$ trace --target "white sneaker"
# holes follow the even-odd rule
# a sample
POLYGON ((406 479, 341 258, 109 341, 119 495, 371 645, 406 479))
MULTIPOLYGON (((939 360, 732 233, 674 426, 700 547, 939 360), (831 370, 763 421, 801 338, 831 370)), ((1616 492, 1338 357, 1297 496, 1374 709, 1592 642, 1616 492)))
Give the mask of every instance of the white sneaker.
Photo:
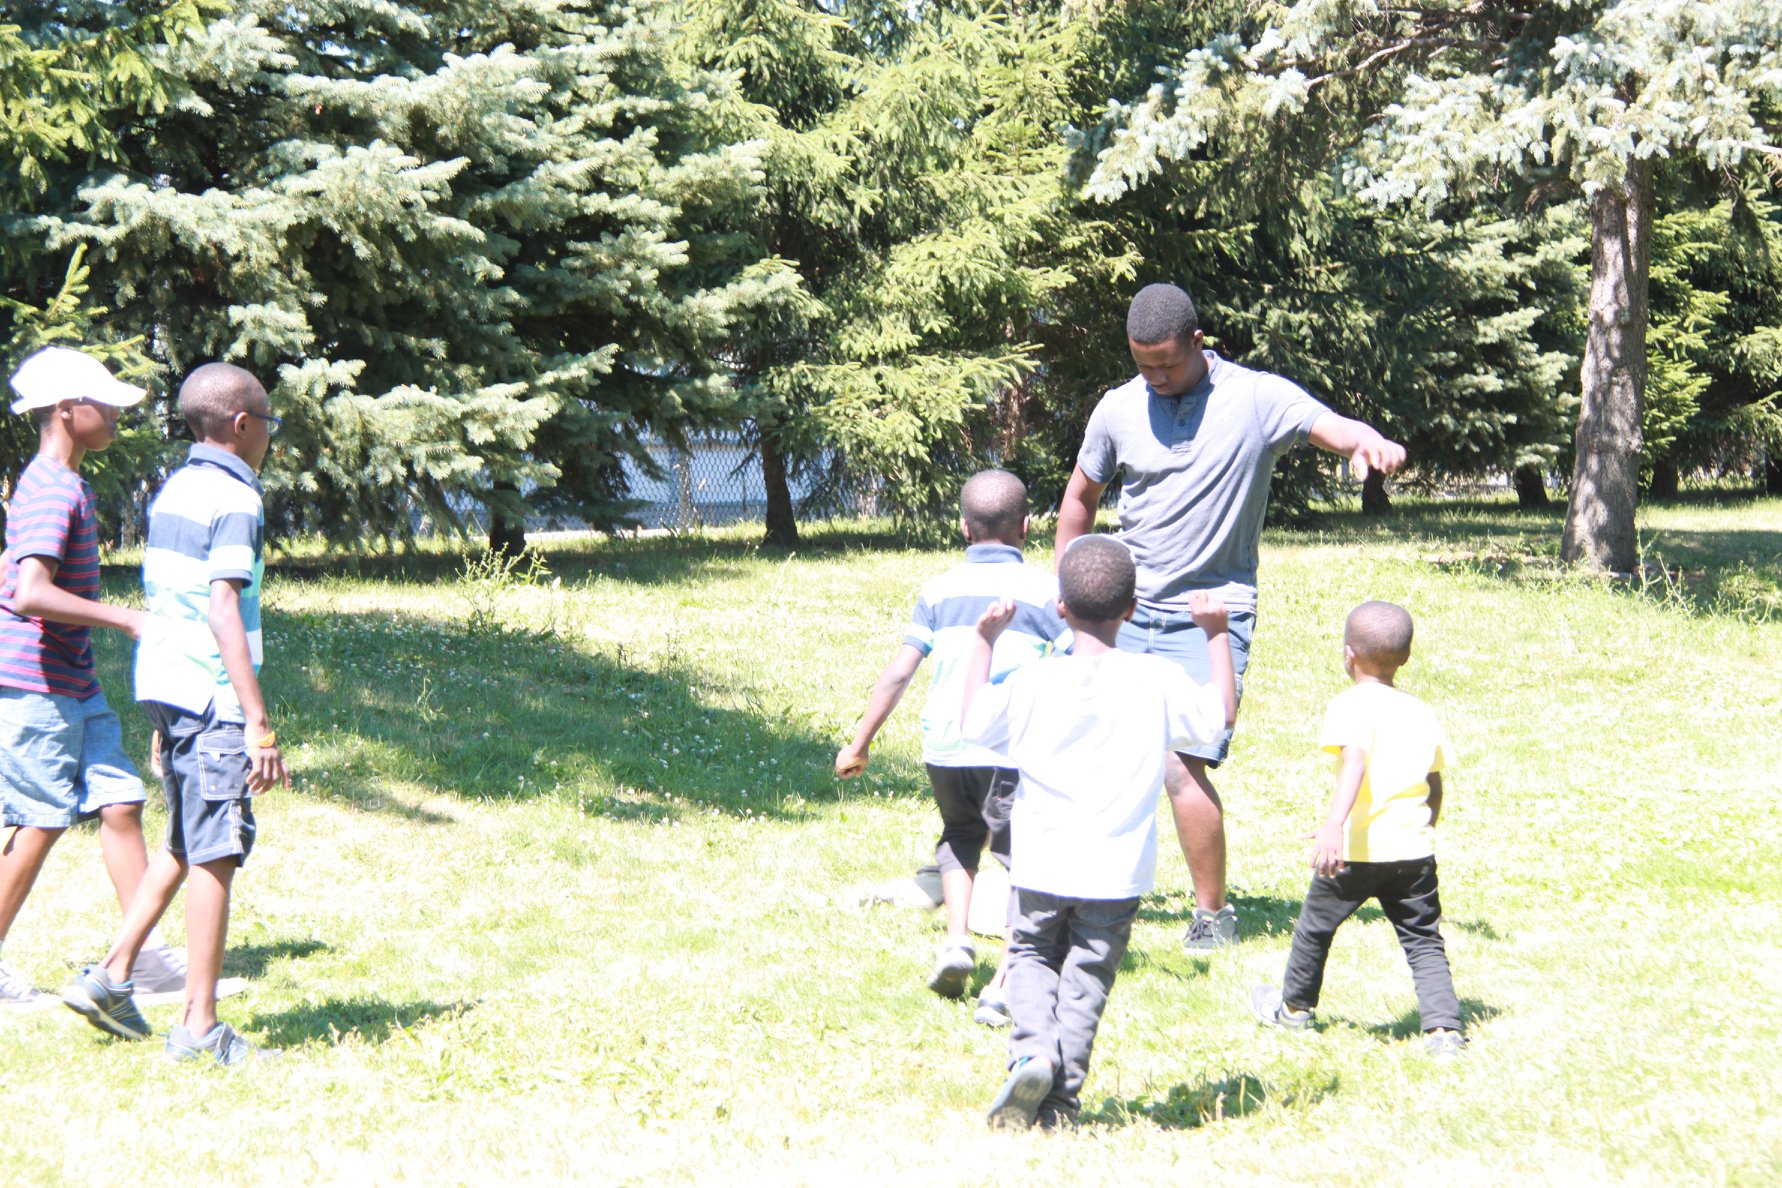
POLYGON ((33 1008, 43 1006, 46 1001, 53 1001, 53 996, 38 991, 25 980, 5 966, 0 965, 0 1008, 33 1008))
POLYGON ((183 992, 186 984, 187 966, 185 954, 160 941, 144 945, 132 967, 131 978, 137 995, 183 992))

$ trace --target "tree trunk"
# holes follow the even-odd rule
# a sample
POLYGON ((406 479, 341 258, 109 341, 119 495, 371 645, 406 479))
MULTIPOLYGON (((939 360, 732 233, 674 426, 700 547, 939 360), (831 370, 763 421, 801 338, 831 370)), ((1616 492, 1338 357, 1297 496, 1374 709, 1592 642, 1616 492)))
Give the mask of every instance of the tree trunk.
POLYGON ((765 539, 767 543, 789 548, 795 547, 799 544, 798 530, 783 451, 777 433, 762 429, 759 445, 762 462, 765 499, 765 539))
POLYGON ((1379 516, 1390 513, 1391 506, 1386 487, 1386 475, 1378 469, 1369 469, 1363 482, 1361 507, 1364 515, 1379 516))
POLYGON ((1576 437, 1576 459, 1561 550, 1562 560, 1596 570, 1631 574, 1637 563, 1638 545, 1635 524, 1640 468, 1642 402, 1647 371, 1648 277, 1654 196, 1654 162, 1634 159, 1618 185, 1603 187, 1591 201, 1592 270, 1587 343, 1582 369, 1582 400, 1576 437))
POLYGON ((1765 493, 1772 495, 1782 495, 1782 458, 1773 453, 1766 455, 1765 464, 1765 493))
POLYGON ((1517 467, 1513 473, 1513 482, 1517 495, 1519 507, 1523 509, 1541 509, 1548 506, 1549 500, 1546 489, 1544 469, 1537 464, 1525 464, 1517 467))
MULTIPOLYGON (((490 552, 507 557, 517 557, 525 550, 526 540, 523 520, 512 515, 505 508, 509 501, 499 498, 489 504, 489 522, 488 545, 490 552)), ((518 485, 510 482, 496 482, 493 487, 498 496, 504 493, 511 494, 517 501, 518 485)))
POLYGON ((1680 475, 1676 463, 1668 458, 1654 462, 1651 480, 1648 486, 1648 496, 1653 499, 1676 499, 1680 490, 1680 475))

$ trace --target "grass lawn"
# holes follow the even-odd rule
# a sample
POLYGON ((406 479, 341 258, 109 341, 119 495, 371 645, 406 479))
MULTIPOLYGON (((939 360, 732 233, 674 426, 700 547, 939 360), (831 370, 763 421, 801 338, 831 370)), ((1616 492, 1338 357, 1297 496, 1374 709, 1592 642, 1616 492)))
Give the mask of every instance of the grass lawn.
MULTIPOLYGON (((829 770, 899 632, 916 586, 954 555, 837 528, 788 557, 731 537, 561 544, 546 553, 551 575, 533 584, 458 580, 450 557, 333 565, 293 554, 269 576, 266 682, 298 783, 259 801, 260 847, 239 879, 227 971, 253 981, 221 1014, 282 1059, 231 1074, 170 1066, 155 1044, 110 1043, 63 1009, 0 1015, 0 1183, 147 1185, 202 1182, 983 1183, 1746 1183, 1782 1179, 1782 834, 1776 773, 1782 770, 1782 501, 1695 500, 1643 512, 1653 576, 1638 589, 1572 581, 1555 571, 1559 512, 1526 515, 1504 505, 1408 503, 1385 525, 1338 513, 1265 539, 1259 633, 1233 758, 1220 774, 1244 944, 1210 959, 1183 954, 1188 876, 1165 818, 1159 888, 1145 903, 1102 1029, 1078 1134, 991 1136, 981 1116, 1002 1075, 1005 1041, 923 987, 939 919, 904 909, 854 906, 860 886, 906 874, 928 856, 935 832, 915 734, 919 692, 892 718, 864 781, 840 785, 829 770), (1317 1034, 1264 1032, 1243 1006, 1250 986, 1279 978, 1306 875, 1302 840, 1328 799, 1332 771, 1313 746, 1322 705, 1343 686, 1338 639, 1346 610, 1369 596, 1403 602, 1418 618, 1417 650, 1400 683, 1438 707, 1456 748, 1439 840, 1449 951, 1474 1046, 1460 1062, 1438 1067, 1423 1055, 1409 976, 1386 921, 1366 912, 1338 937, 1317 1034)), ((48 989, 103 951, 118 919, 91 830, 63 840, 6 945, 6 962, 48 989)), ((101 654, 114 703, 128 702, 126 652, 114 637, 101 654)), ((142 754, 148 728, 125 709, 128 742, 142 754)), ((114 597, 135 596, 130 570, 108 575, 114 597)))

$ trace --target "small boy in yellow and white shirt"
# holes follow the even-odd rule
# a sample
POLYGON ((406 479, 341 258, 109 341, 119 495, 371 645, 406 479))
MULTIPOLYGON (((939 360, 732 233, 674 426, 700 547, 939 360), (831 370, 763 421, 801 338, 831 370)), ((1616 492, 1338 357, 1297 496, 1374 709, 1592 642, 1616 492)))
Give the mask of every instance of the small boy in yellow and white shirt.
POLYGON ((1441 915, 1434 850, 1434 829, 1442 801, 1442 774, 1450 746, 1431 708, 1393 686, 1394 674, 1409 658, 1413 629, 1410 613, 1392 603, 1369 601, 1352 610, 1345 625, 1343 663, 1353 684, 1328 706, 1320 736, 1321 749, 1341 756, 1337 784, 1324 824, 1314 832, 1313 877, 1296 927, 1283 987, 1258 986, 1250 994, 1251 1007, 1263 1024, 1292 1029, 1311 1028, 1331 942, 1338 927, 1372 898, 1394 927, 1410 965, 1428 1050, 1439 1058, 1457 1055, 1465 1045, 1458 1004, 1439 928, 1441 915))

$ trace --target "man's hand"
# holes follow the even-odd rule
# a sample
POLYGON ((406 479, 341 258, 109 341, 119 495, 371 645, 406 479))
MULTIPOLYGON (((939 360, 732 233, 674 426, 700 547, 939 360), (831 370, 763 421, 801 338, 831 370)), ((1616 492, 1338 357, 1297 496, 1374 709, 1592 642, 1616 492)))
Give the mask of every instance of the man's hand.
POLYGON ((1229 611, 1221 598, 1205 590, 1191 593, 1189 609, 1193 622, 1209 637, 1228 630, 1229 611))
POLYGON ((1346 865, 1343 859, 1343 839, 1341 826, 1327 824, 1303 836, 1314 843, 1311 865, 1313 873, 1330 877, 1342 873, 1346 865))
POLYGON ((843 779, 850 779, 860 776, 866 769, 869 762, 869 745, 850 743, 842 748, 836 755, 834 767, 836 776, 843 779))
POLYGON ((995 641, 1012 620, 1016 609, 1014 599, 1004 598, 986 609, 977 621, 976 628, 978 634, 985 642, 993 645, 995 641))
POLYGON ((1395 473, 1405 462, 1407 454, 1404 446, 1387 439, 1373 429, 1367 429, 1360 444, 1350 455, 1350 462, 1357 478, 1365 479, 1370 470, 1376 470, 1389 475, 1395 473))
POLYGON ((150 759, 150 766, 152 774, 158 778, 164 778, 165 773, 162 755, 162 738, 158 729, 153 732, 150 759))

